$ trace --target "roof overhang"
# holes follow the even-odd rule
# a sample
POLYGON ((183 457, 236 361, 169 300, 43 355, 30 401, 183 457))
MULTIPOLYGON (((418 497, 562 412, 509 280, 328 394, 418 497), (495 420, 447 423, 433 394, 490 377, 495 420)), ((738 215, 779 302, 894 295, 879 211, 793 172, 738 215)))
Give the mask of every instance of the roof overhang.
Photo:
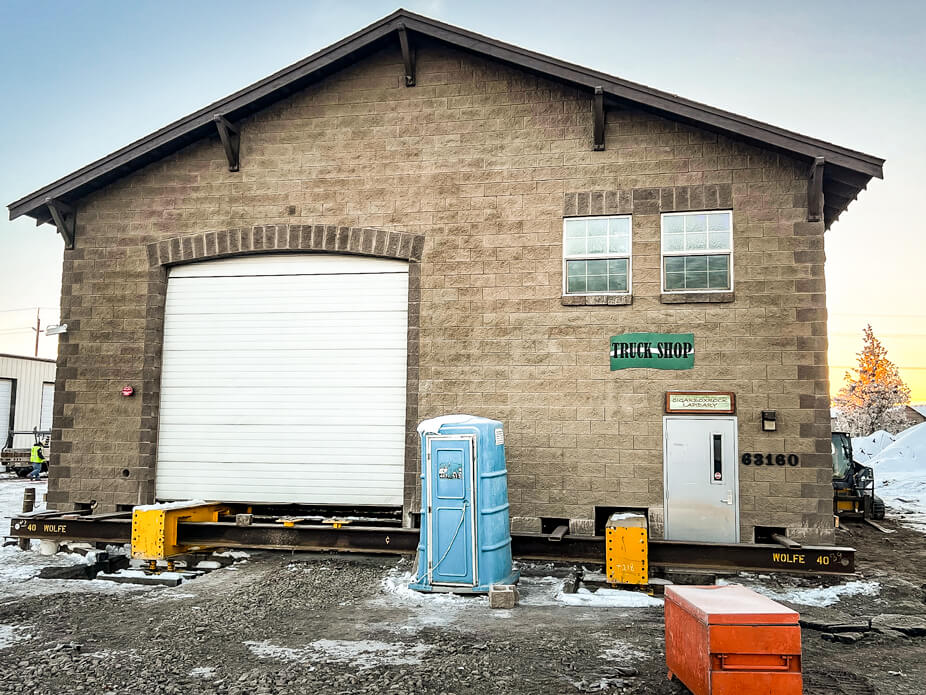
POLYGON ((823 176, 824 218, 827 229, 867 185, 872 177, 883 178, 883 159, 800 134, 502 42, 401 9, 354 34, 282 70, 110 154, 8 205, 11 220, 26 214, 40 224, 53 221, 53 207, 56 201, 66 206, 120 178, 216 132, 215 116, 235 122, 325 77, 390 42, 398 42, 397 35, 402 28, 411 36, 423 36, 593 93, 600 86, 607 104, 641 108, 806 160, 809 167, 820 156, 826 161, 823 176))

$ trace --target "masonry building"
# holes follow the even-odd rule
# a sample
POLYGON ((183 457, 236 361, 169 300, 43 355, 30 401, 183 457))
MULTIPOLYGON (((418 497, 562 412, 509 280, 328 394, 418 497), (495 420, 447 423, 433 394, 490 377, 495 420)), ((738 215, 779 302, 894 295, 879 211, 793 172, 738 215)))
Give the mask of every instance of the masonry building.
POLYGON ((401 10, 330 47, 10 204, 10 213, 54 224, 66 242, 60 314, 69 331, 60 337, 55 393, 49 507, 111 511, 153 501, 195 498, 255 503, 400 509, 410 525, 420 504, 417 423, 427 417, 462 411, 504 422, 511 510, 516 529, 533 530, 568 520, 574 533, 591 533, 611 509, 644 509, 655 537, 746 542, 776 528, 806 542, 833 540, 823 233, 882 168, 883 160, 532 52, 401 10))

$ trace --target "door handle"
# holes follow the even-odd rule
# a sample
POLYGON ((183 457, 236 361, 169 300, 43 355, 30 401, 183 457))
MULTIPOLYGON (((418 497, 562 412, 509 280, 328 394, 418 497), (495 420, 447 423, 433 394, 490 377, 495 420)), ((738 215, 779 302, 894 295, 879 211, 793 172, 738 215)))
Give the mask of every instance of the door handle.
POLYGON ((733 505, 733 494, 731 489, 730 491, 728 491, 726 496, 720 499, 721 502, 729 505, 733 505))

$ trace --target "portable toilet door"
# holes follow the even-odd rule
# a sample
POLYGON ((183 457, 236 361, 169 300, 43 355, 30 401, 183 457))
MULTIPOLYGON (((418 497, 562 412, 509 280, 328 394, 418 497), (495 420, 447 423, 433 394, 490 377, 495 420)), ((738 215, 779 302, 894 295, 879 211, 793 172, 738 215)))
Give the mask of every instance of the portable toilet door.
POLYGON ((478 563, 475 533, 475 435, 453 434, 432 434, 427 436, 427 536, 427 560, 429 583, 444 586, 471 587, 477 585, 478 563))

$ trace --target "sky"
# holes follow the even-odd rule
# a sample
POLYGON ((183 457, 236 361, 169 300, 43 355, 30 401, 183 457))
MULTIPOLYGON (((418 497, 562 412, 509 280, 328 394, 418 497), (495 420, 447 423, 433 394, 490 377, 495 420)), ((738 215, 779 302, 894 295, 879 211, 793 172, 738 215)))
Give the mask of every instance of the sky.
MULTIPOLYGON (((897 1, 733 2, 526 1, 408 1, 407 9, 511 43, 887 159, 884 180, 874 180, 826 235, 831 381, 835 393, 861 347, 863 327, 869 322, 913 391, 913 402, 926 401, 926 305, 922 272, 926 263, 926 228, 916 205, 926 173, 926 64, 926 3, 897 1)), ((292 63, 396 10, 396 2, 188 0, 71 1, 4 0, 0 5, 0 203, 7 204, 112 151, 292 63)), ((29 355, 34 352, 36 310, 44 325, 57 323, 63 243, 52 226, 0 214, 0 352, 29 355)), ((40 336, 40 356, 55 357, 56 338, 40 336)))

